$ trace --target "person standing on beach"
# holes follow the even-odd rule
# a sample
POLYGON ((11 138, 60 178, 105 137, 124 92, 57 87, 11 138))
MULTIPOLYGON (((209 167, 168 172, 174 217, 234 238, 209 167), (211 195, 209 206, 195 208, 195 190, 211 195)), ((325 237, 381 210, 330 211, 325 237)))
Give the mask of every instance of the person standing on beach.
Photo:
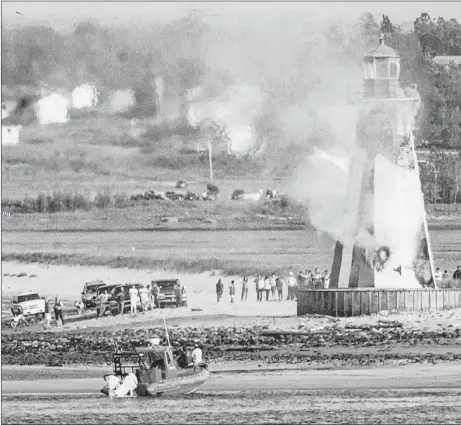
POLYGON ((147 301, 148 299, 147 306, 148 310, 152 310, 153 308, 153 298, 151 290, 151 287, 149 283, 146 288, 147 292, 147 301))
POLYGON ((182 306, 182 295, 181 288, 179 283, 176 283, 174 287, 175 292, 176 306, 178 308, 182 306))
POLYGON ((245 302, 247 300, 248 290, 248 277, 245 276, 243 279, 242 286, 241 300, 242 302, 245 298, 245 302))
POLYGON ((441 273, 440 268, 437 268, 434 274, 435 282, 436 286, 438 286, 440 282, 441 284, 442 278, 442 271, 441 273))
POLYGON ((103 317, 108 307, 109 294, 108 293, 106 289, 101 295, 101 305, 100 316, 103 317))
POLYGON ((217 302, 219 303, 220 300, 223 294, 223 285, 221 280, 220 278, 216 284, 216 288, 217 302))
POLYGON ((294 289, 296 285, 296 277, 295 279, 294 274, 291 270, 289 273, 289 276, 287 281, 288 293, 287 300, 293 300, 294 298, 294 289))
POLYGON ((264 280, 264 289, 266 293, 266 301, 269 301, 269 296, 271 289, 271 281, 269 276, 266 276, 264 280))
POLYGON ((313 280, 313 287, 317 289, 321 289, 323 286, 322 277, 320 272, 318 268, 315 268, 314 271, 312 278, 313 280))
POLYGON ((131 314, 132 316, 136 316, 137 312, 137 307, 139 295, 138 291, 135 286, 133 284, 129 291, 130 300, 131 308, 131 314))
POLYGON ((62 325, 64 325, 64 321, 62 312, 63 306, 61 301, 57 296, 55 299, 54 311, 55 311, 56 324, 58 325, 58 321, 60 318, 62 325))
POLYGON ((330 274, 328 270, 325 270, 323 278, 323 287, 326 289, 328 289, 330 284, 330 274))
POLYGON ((235 297, 235 283, 233 279, 231 282, 231 287, 230 285, 229 291, 230 295, 231 303, 234 303, 235 297))
POLYGON ((139 290, 139 296, 140 296, 142 312, 144 313, 147 311, 148 303, 148 293, 147 289, 143 284, 139 290))
POLYGON ((158 297, 160 290, 157 284, 158 283, 153 283, 152 291, 154 298, 154 304, 155 308, 158 308, 159 306, 158 301, 158 297))
POLYGON ((123 287, 121 287, 119 292, 117 296, 118 303, 119 309, 119 314, 123 315, 124 314, 125 302, 125 291, 123 287))
POLYGON ((262 301, 263 300, 264 284, 264 279, 262 275, 258 275, 257 284, 258 297, 257 299, 258 301, 262 301))
POLYGON ((278 294, 278 298, 280 302, 281 301, 283 300, 283 282, 281 278, 279 277, 277 277, 276 280, 276 286, 278 294))
POLYGON ((50 301, 47 297, 45 300, 45 319, 44 328, 46 329, 50 329, 51 327, 51 318, 50 305, 50 301))
POLYGON ((458 269, 454 272, 453 277, 454 280, 461 280, 461 265, 458 265, 457 268, 458 269))
POLYGON ((273 301, 275 301, 276 295, 276 278, 275 274, 272 274, 270 278, 271 290, 271 297, 273 301))

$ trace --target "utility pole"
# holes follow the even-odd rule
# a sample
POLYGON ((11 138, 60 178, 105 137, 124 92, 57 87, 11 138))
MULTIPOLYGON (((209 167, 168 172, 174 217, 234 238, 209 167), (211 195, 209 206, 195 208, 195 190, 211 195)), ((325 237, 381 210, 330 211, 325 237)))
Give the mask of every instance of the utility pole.
POLYGON ((213 183, 213 174, 212 155, 212 147, 213 143, 211 140, 208 144, 209 163, 209 172, 210 182, 213 183))

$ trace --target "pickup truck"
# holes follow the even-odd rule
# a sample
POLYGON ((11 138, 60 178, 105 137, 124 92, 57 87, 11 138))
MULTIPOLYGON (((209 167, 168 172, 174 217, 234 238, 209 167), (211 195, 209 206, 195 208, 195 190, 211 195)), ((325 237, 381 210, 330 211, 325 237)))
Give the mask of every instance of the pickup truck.
POLYGON ((95 281, 85 283, 83 290, 81 293, 82 297, 82 301, 84 304, 86 309, 87 308, 92 308, 96 307, 96 297, 98 288, 99 288, 106 285, 105 283, 99 280, 95 281))
POLYGON ((152 281, 152 284, 156 284, 159 288, 158 303, 160 308, 169 307, 176 307, 176 288, 179 286, 181 297, 181 306, 187 306, 187 294, 185 288, 178 279, 173 279, 169 280, 158 280, 152 281))
POLYGON ((45 299, 39 296, 37 292, 30 291, 30 292, 23 293, 13 296, 11 309, 13 316, 17 316, 21 314, 25 316, 35 316, 38 318, 43 318, 45 311, 45 299))

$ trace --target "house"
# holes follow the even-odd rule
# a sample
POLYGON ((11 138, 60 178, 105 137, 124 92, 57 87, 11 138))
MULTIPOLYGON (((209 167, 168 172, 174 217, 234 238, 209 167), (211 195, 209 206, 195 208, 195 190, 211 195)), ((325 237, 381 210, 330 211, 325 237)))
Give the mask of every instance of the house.
POLYGON ((19 103, 13 100, 5 100, 7 101, 2 101, 1 118, 2 120, 9 117, 16 109, 18 104, 19 103))
POLYGON ((19 134, 22 127, 21 125, 3 125, 3 122, 2 124, 2 131, 1 142, 2 146, 5 145, 17 145, 19 142, 19 134))
POLYGON ((453 65, 457 66, 461 65, 461 56, 436 56, 433 58, 433 62, 439 65, 443 65, 447 67, 453 65))
MULTIPOLYGON (((419 164, 427 164, 429 158, 431 153, 431 149, 422 147, 417 147, 416 150, 417 159, 419 164)), ((447 149, 437 149, 437 151, 446 155, 460 155, 460 150, 458 149, 449 149, 445 148, 447 149)))

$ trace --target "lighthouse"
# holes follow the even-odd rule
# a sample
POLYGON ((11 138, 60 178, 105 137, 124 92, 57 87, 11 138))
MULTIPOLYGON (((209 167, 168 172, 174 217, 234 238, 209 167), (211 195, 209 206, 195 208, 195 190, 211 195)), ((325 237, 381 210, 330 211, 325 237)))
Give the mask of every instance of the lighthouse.
POLYGON ((400 56, 394 49, 386 45, 384 35, 380 36, 378 46, 363 56, 364 81, 359 94, 353 101, 360 109, 354 144, 352 151, 344 204, 344 237, 336 243, 329 288, 358 288, 415 289, 434 286, 434 270, 424 204, 414 143, 414 123, 421 101, 415 86, 402 87, 400 83, 400 56))

